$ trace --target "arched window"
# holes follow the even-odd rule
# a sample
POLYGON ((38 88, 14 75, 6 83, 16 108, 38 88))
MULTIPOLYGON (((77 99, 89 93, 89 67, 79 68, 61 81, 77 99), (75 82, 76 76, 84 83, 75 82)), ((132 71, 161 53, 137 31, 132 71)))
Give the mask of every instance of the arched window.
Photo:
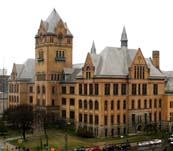
POLYGON ((99 108, 99 104, 97 100, 95 102, 95 110, 98 110, 99 108))
POLYGON ((84 109, 87 109, 87 102, 88 101, 84 100, 84 109))
POLYGON ((89 109, 92 110, 93 108, 93 103, 91 99, 89 102, 89 109))
POLYGON ((42 93, 45 94, 45 86, 42 86, 42 93))
POLYGON ((79 107, 81 110, 82 106, 82 100, 79 100, 79 107))

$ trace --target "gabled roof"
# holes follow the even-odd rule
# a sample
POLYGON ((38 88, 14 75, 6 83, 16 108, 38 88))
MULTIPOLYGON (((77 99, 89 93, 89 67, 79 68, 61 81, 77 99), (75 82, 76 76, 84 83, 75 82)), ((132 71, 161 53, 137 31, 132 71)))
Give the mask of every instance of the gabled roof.
MULTIPOLYGON (((120 77, 127 77, 129 73, 129 68, 137 52, 137 49, 128 49, 125 47, 120 48, 114 47, 107 47, 99 54, 93 54, 95 53, 90 54, 92 59, 93 64, 95 67, 95 71, 94 76, 97 77, 103 76, 120 77)), ((150 70, 150 77, 148 78, 164 78, 165 76, 162 72, 153 65, 151 60, 146 58, 145 59, 146 63, 148 67, 150 70)), ((82 72, 81 71, 78 75, 80 78, 82 74, 82 72)))
POLYGON ((16 76, 16 80, 28 80, 32 82, 33 80, 34 82, 35 72, 35 59, 27 59, 25 63, 23 64, 15 64, 17 77, 16 76))

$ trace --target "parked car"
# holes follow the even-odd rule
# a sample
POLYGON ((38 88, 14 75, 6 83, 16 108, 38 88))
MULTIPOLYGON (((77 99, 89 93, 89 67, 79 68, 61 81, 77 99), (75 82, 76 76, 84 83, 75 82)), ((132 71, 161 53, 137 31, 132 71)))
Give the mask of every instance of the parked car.
POLYGON ((83 147, 79 147, 81 148, 74 148, 73 151, 85 151, 85 148, 83 147))
POLYGON ((89 148, 88 149, 87 151, 101 151, 101 149, 97 146, 89 148))
POLYGON ((117 144, 116 149, 121 150, 126 150, 131 148, 131 147, 130 143, 125 143, 123 144, 118 145, 117 144))
POLYGON ((114 151, 116 147, 116 145, 114 144, 106 144, 102 149, 102 151, 114 151))

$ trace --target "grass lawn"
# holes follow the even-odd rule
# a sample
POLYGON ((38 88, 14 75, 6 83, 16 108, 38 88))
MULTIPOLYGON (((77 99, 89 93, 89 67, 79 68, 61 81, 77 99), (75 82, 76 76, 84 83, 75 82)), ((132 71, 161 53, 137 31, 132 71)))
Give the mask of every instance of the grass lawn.
MULTIPOLYGON (((82 138, 70 133, 68 133, 68 140, 67 138, 68 149, 72 150, 73 148, 80 147, 86 147, 97 146, 97 145, 101 146, 105 144, 110 144, 112 143, 117 144, 126 142, 128 138, 129 143, 130 142, 137 142, 150 139, 152 137, 148 136, 141 135, 137 136, 130 136, 123 138, 118 137, 112 138, 82 138)), ((60 130, 54 129, 49 129, 48 131, 47 129, 49 149, 50 148, 57 148, 61 150, 64 150, 65 142, 65 132, 60 130)), ((43 133, 43 132, 39 134, 34 134, 29 136, 26 141, 19 145, 37 151, 39 147, 44 146, 45 143, 46 145, 46 139, 43 133)), ((11 143, 19 147, 18 140, 13 140, 11 143)))

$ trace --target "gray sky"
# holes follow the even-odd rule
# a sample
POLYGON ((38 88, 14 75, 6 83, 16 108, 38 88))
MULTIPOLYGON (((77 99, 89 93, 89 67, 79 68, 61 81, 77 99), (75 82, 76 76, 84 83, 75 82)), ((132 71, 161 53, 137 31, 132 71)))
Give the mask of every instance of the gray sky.
POLYGON ((124 24, 125 25, 128 38, 128 47, 136 49, 141 48, 144 56, 148 58, 152 56, 152 50, 160 50, 160 65, 162 70, 173 70, 172 51, 173 53, 173 1, 171 0, 93 0, 17 0, 2 0, 0 3, 0 18, 1 22, 0 27, 0 69, 4 67, 8 69, 8 74, 10 74, 12 70, 12 66, 14 62, 18 64, 23 63, 29 58, 35 58, 35 35, 39 27, 41 19, 46 20, 49 15, 52 11, 55 8, 63 20, 68 26, 74 37, 73 46, 73 63, 84 63, 87 53, 91 48, 94 39, 97 53, 101 52, 106 46, 120 47, 120 39, 124 24))

